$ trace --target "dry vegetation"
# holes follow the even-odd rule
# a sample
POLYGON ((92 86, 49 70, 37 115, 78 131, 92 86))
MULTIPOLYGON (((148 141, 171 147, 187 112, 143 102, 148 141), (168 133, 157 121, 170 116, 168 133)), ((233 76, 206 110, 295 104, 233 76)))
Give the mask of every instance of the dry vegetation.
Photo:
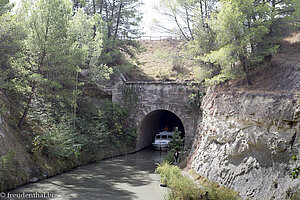
MULTIPOLYGON (((300 90, 300 80, 298 80, 300 75, 300 32, 290 35, 280 42, 280 46, 277 54, 263 64, 251 73, 251 76, 253 84, 252 86, 247 86, 245 78, 240 79, 228 82, 233 87, 244 88, 248 90, 273 91, 289 91, 293 90, 298 91, 300 90)), ((174 40, 141 40, 142 48, 144 48, 143 52, 137 55, 140 64, 135 66, 135 67, 131 72, 126 75, 129 80, 161 80, 165 81, 169 80, 174 81, 181 81, 197 79, 197 68, 190 67, 187 60, 183 61, 181 59, 184 52, 179 48, 180 44, 174 40)))
POLYGON ((300 91, 300 32, 294 33, 282 40, 279 44, 280 46, 277 54, 263 64, 256 70, 251 72, 251 79, 253 84, 247 87, 246 78, 230 81, 226 87, 229 88, 237 88, 249 91, 258 91, 282 93, 296 93, 300 91))
MULTIPOLYGON (((141 40, 142 46, 145 50, 137 56, 140 64, 136 70, 143 75, 144 79, 153 80, 161 80, 168 81, 166 80, 179 81, 190 80, 194 78, 194 73, 192 69, 186 66, 181 60, 179 54, 178 42, 174 40, 141 40)), ((131 77, 131 79, 141 79, 141 75, 140 77, 137 73, 134 77, 131 77)))

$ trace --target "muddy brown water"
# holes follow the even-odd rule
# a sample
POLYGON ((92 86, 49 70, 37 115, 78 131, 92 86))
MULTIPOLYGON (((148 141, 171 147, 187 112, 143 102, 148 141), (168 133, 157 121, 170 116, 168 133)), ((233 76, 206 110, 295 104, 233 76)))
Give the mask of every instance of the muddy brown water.
MULTIPOLYGON (((134 154, 114 158, 101 161, 97 163, 86 165, 60 175, 41 181, 22 186, 10 192, 11 196, 13 194, 21 195, 24 194, 39 195, 43 195, 42 193, 51 198, 44 198, 43 199, 64 200, 74 199, 91 200, 162 200, 167 193, 167 189, 159 186, 160 176, 153 173, 157 163, 161 163, 166 156, 166 152, 154 151, 147 149, 134 154)), ((26 198, 27 199, 41 199, 43 198, 26 198)), ((12 199, 19 199, 17 198, 9 198, 12 199)))

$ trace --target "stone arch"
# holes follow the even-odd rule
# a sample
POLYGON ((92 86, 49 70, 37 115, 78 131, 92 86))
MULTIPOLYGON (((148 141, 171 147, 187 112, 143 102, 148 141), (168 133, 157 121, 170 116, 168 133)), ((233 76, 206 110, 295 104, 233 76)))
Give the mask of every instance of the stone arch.
POLYGON ((165 125, 169 126, 170 130, 177 126, 182 133, 183 138, 184 137, 186 133, 186 123, 181 119, 185 119, 185 116, 179 111, 177 109, 167 105, 163 105, 165 106, 152 106, 143 110, 138 118, 137 122, 138 128, 138 135, 137 150, 139 150, 151 145, 152 142, 156 134, 163 129, 165 125))

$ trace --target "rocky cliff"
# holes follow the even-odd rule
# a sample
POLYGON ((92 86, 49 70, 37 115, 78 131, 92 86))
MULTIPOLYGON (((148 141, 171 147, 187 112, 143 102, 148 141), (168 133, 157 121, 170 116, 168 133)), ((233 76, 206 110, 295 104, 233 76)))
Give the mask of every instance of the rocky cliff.
MULTIPOLYGON (((203 115, 203 121, 198 127, 192 156, 190 162, 191 167, 201 175, 239 192, 243 198, 256 199, 289 199, 292 193, 300 189, 300 179, 292 180, 290 175, 292 170, 295 165, 291 160, 291 156, 296 154, 300 157, 299 139, 300 129, 300 67, 299 62, 280 64, 274 58, 269 66, 264 69, 255 76, 255 85, 248 87, 243 87, 241 83, 242 81, 234 83, 228 83, 221 86, 216 86, 209 89, 202 103, 203 115)), ((300 52, 298 48, 292 48, 297 50, 298 56, 300 52)))

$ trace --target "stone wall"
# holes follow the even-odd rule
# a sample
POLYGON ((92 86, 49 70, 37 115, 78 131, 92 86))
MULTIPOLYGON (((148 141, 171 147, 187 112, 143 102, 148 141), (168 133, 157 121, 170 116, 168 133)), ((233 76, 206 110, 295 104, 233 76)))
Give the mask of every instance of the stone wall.
MULTIPOLYGON (((138 128, 139 135, 142 133, 140 128, 141 124, 144 118, 150 113, 157 110, 164 110, 169 111, 173 113, 179 117, 183 124, 185 131, 185 147, 188 148, 192 146, 194 135, 196 128, 197 124, 201 121, 201 116, 197 113, 190 109, 186 106, 186 102, 187 102, 191 93, 196 90, 203 90, 203 88, 196 88, 193 84, 185 82, 173 82, 151 81, 126 81, 124 77, 121 76, 114 84, 114 88, 112 90, 112 101, 120 104, 124 104, 123 96, 122 91, 124 87, 130 88, 134 88, 136 92, 138 98, 136 104, 136 110, 131 114, 134 119, 135 123, 138 128)), ((138 141, 138 149, 143 148, 142 141, 138 141)))
POLYGON ((256 199, 289 199, 291 193, 300 189, 300 180, 292 180, 290 174, 295 164, 291 161, 291 156, 295 154, 299 156, 300 110, 299 95, 293 93, 242 91, 229 91, 210 89, 203 101, 203 121, 198 127, 193 148, 193 153, 190 162, 191 167, 201 175, 239 192, 243 198, 256 199))

